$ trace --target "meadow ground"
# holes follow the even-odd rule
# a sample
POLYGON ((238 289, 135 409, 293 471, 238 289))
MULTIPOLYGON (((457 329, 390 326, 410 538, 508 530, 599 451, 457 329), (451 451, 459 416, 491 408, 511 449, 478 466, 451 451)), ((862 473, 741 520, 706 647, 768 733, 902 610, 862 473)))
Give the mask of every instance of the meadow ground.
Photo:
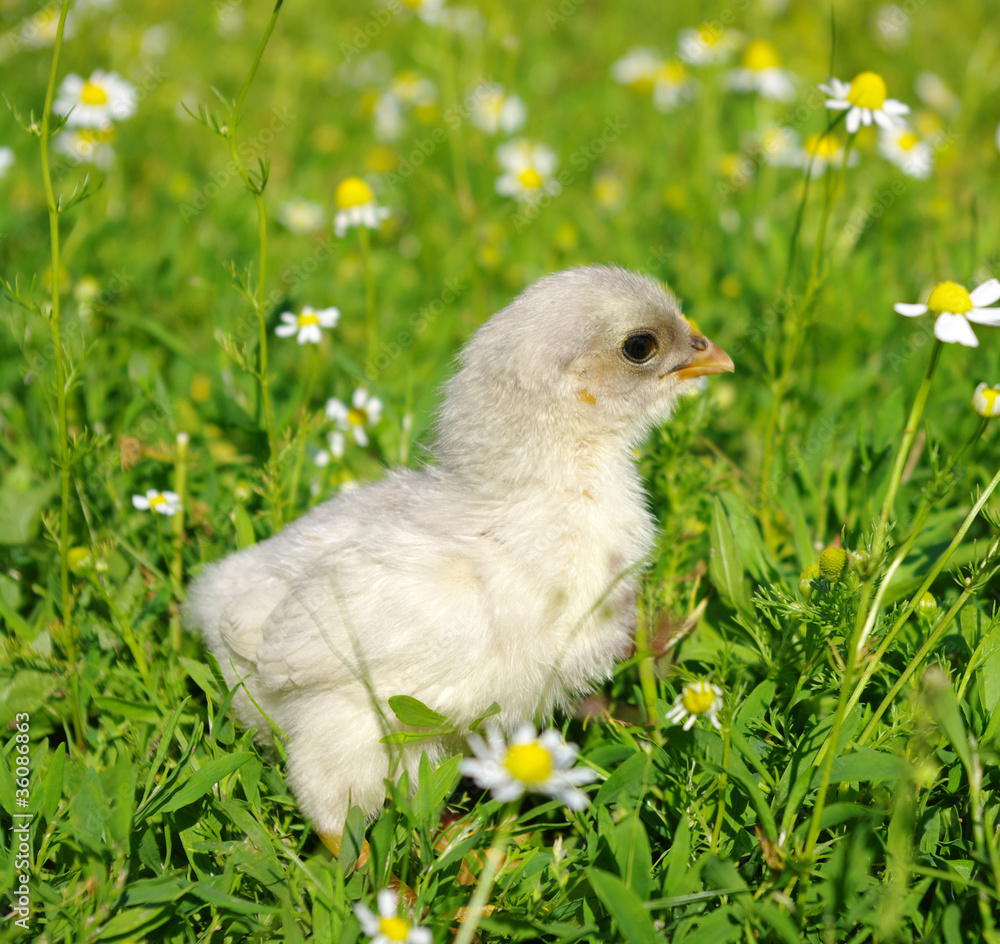
MULTIPOLYGON (((0 115, 0 507, 1 941, 365 941, 355 901, 373 908, 390 872, 412 885, 417 904, 381 926, 382 939, 452 939, 455 912, 475 891, 456 882, 465 853, 492 845, 511 852, 495 878, 479 876, 476 893, 497 907, 461 932, 481 940, 734 942, 999 941, 1000 641, 995 611, 997 432, 971 406, 976 384, 1000 382, 1000 335, 987 323, 1000 263, 1000 32, 989 4, 967 0, 835 5, 770 0, 677 4, 564 0, 456 5, 397 0, 370 4, 75 2, 58 42, 61 5, 2 0, 0 82, 11 107, 0 115), (457 785, 457 757, 393 798, 368 833, 373 859, 355 874, 330 856, 296 808, 276 756, 234 724, 218 670, 178 619, 184 584, 205 563, 266 536, 316 503, 398 465, 419 465, 453 355, 478 324, 543 273, 585 262, 617 263, 666 280, 701 327, 732 355, 738 369, 687 400, 638 456, 662 532, 645 574, 635 655, 562 728, 597 777, 583 811, 531 795, 512 807, 457 785), (462 824, 480 824, 440 852, 433 841, 449 796, 462 824)), ((989 388, 975 402, 987 417, 997 405, 989 388)))

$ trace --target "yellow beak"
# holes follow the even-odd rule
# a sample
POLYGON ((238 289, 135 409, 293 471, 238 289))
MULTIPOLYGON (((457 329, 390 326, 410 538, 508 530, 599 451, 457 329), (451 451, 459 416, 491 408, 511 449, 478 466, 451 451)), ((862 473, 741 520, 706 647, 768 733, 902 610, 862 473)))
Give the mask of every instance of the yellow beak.
POLYGON ((691 336, 691 345, 696 353, 693 358, 668 372, 679 380, 685 380, 707 375, 734 371, 734 364, 730 356, 717 345, 698 332, 693 332, 691 336))

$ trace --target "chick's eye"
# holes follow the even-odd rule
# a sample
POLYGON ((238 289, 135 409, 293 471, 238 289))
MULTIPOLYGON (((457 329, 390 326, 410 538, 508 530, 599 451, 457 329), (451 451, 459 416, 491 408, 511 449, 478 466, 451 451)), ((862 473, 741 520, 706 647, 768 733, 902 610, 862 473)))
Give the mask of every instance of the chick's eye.
POLYGON ((621 348, 623 356, 630 362, 638 364, 644 363, 649 360, 657 353, 658 347, 657 339, 653 334, 646 332, 639 332, 628 336, 624 341, 621 348))

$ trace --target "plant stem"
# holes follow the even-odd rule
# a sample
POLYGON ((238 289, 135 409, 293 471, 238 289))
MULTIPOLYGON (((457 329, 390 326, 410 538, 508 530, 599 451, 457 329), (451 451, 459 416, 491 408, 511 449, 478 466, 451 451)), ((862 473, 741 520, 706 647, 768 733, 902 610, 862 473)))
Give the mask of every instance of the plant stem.
POLYGON ((367 358, 366 362, 373 370, 378 350, 379 341, 375 302, 375 284, 374 271, 371 258, 371 246, 370 237, 367 227, 362 224, 358 226, 359 245, 365 285, 365 301, 367 344, 367 358))
POLYGON ((454 944, 470 944, 474 936, 488 899, 491 893, 496 876, 509 844, 513 825, 517 814, 516 805, 510 805, 505 812, 502 820, 495 834, 494 839, 486 854, 486 861, 475 891, 466 909, 463 922, 454 940, 454 944))
POLYGON ((936 340, 924 378, 914 400, 904 431, 890 476, 888 489, 883 505, 872 546, 872 559, 877 562, 884 549, 886 533, 905 465, 929 392, 933 375, 944 343, 936 340))
MULTIPOLYGON (((266 213, 262 195, 267 179, 263 161, 259 181, 253 180, 244 164, 237 145, 236 132, 242 108, 268 42, 274 30, 283 0, 277 0, 271 16, 248 73, 238 95, 225 129, 231 157, 246 187, 254 197, 258 223, 259 251, 259 272, 254 298, 254 307, 258 325, 258 340, 259 348, 258 379, 271 459, 276 459, 279 445, 269 385, 266 319, 267 230, 266 213)), ((282 526, 282 510, 280 501, 272 501, 272 511, 277 529, 282 526)))
POLYGON ((51 310, 49 320, 54 352, 56 376, 57 430, 59 441, 59 460, 61 489, 59 544, 62 630, 59 634, 69 667, 77 744, 82 743, 83 720, 79 707, 77 665, 78 654, 76 632, 73 620, 73 604, 69 580, 69 519, 71 464, 67 414, 67 382, 63 348, 61 340, 59 207, 54 194, 49 157, 50 125, 52 106, 69 0, 63 0, 61 5, 39 136, 41 167, 48 211, 51 255, 51 310))
POLYGON ((720 775, 718 788, 719 792, 719 800, 716 817, 711 839, 710 851, 714 854, 718 854, 718 843, 725 815, 726 800, 725 796, 728 783, 728 769, 731 743, 729 726, 725 725, 723 732, 723 771, 720 775))
MULTIPOLYGON (((915 609, 923 595, 929 588, 962 542, 969 528, 1000 482, 1000 471, 986 488, 966 517, 948 548, 943 552, 883 639, 861 676, 854 692, 850 696, 849 705, 851 709, 857 704, 869 680, 879 666, 885 653, 915 609)), ((870 736, 873 726, 874 718, 862 733, 859 743, 864 743, 870 736)), ((971 591, 967 589, 963 593, 965 600, 971 591)))
POLYGON ((173 552, 170 564, 170 573, 175 599, 171 608, 170 631, 171 644, 174 651, 179 652, 181 648, 182 634, 180 611, 180 603, 183 591, 183 556, 186 498, 186 484, 189 435, 181 431, 176 438, 176 451, 174 489, 180 499, 180 508, 173 517, 173 552))

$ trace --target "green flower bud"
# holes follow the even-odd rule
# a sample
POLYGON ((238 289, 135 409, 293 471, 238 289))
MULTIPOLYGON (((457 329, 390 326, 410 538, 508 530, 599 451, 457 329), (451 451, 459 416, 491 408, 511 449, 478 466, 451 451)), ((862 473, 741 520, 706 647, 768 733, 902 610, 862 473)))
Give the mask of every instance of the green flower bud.
POLYGON ((938 609, 937 601, 931 593, 925 592, 916 605, 916 612, 919 620, 925 623, 929 623, 934 619, 938 609))
POLYGON ((83 574, 93 570, 94 563, 90 549, 82 547, 73 547, 68 551, 67 558, 68 567, 74 574, 83 574))
POLYGON ((847 553, 840 547, 830 547, 822 552, 819 562, 819 569, 822 576, 832 583, 837 581, 844 570, 847 563, 847 553))
POLYGON ((812 581, 820 577, 820 569, 819 564, 814 563, 801 572, 799 580, 799 590, 804 599, 809 600, 813 590, 812 581))

